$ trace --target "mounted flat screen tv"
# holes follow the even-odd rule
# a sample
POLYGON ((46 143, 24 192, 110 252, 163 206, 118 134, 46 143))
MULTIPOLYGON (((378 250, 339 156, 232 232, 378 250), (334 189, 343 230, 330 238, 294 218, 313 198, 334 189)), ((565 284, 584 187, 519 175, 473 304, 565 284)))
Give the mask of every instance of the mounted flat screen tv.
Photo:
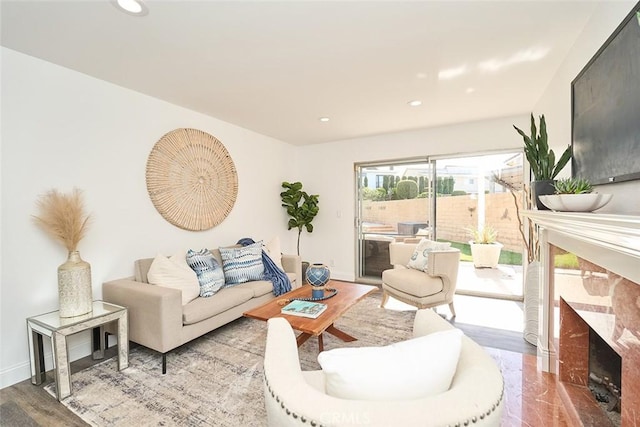
POLYGON ((640 179, 640 1, 595 55, 572 82, 572 176, 590 179, 593 184, 603 184, 640 179))

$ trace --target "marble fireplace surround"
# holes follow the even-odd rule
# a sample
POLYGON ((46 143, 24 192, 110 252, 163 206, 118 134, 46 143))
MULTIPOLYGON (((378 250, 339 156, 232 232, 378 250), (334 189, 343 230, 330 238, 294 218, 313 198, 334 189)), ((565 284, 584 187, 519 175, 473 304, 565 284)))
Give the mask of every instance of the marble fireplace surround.
POLYGON ((563 213, 547 211, 528 211, 524 214, 539 227, 542 270, 540 288, 538 351, 538 365, 541 370, 556 373, 563 399, 576 425, 607 425, 607 420, 586 387, 589 373, 589 329, 595 331, 622 359, 622 404, 621 423, 623 427, 640 425, 640 216, 616 215, 588 213, 563 213), (569 252, 579 257, 579 270, 555 270, 553 264, 554 254, 569 252))

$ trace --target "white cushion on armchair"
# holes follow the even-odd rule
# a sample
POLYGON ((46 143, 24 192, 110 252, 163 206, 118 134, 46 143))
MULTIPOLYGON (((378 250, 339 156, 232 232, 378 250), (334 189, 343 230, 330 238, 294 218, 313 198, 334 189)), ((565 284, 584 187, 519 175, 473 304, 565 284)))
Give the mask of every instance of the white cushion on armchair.
POLYGON ((380 400, 404 400, 421 398, 445 392, 449 388, 457 367, 461 345, 462 330, 457 329, 442 331, 381 347, 366 347, 340 348, 322 352, 318 355, 318 361, 325 375, 326 390, 329 395, 345 399, 380 400))

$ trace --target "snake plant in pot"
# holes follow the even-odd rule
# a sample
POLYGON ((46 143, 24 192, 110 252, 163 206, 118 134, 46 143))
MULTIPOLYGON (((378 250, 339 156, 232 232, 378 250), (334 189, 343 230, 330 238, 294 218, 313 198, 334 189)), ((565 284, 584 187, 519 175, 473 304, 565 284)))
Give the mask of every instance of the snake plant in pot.
POLYGON ((529 163, 534 179, 531 184, 531 189, 537 209, 544 210, 548 209, 539 199, 540 195, 554 194, 555 190, 554 185, 556 176, 564 168, 571 158, 572 154, 570 144, 565 150, 557 161, 554 151, 549 148, 545 117, 542 114, 539 118, 539 132, 532 113, 531 116, 531 134, 527 135, 520 129, 514 125, 515 130, 523 137, 525 148, 525 155, 529 163))

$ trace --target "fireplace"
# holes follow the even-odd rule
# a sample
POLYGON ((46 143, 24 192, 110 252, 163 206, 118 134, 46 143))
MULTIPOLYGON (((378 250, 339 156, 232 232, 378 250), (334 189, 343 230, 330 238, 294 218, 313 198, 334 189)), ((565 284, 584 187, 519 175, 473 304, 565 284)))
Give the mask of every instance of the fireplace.
POLYGON ((640 217, 590 214, 542 212, 530 212, 526 214, 540 227, 542 278, 538 346, 539 366, 544 370, 556 373, 561 394, 575 425, 608 425, 637 426, 640 422, 640 217), (607 377, 607 385, 613 396, 620 395, 620 413, 618 418, 599 405, 588 387, 590 377, 597 382, 607 377))

